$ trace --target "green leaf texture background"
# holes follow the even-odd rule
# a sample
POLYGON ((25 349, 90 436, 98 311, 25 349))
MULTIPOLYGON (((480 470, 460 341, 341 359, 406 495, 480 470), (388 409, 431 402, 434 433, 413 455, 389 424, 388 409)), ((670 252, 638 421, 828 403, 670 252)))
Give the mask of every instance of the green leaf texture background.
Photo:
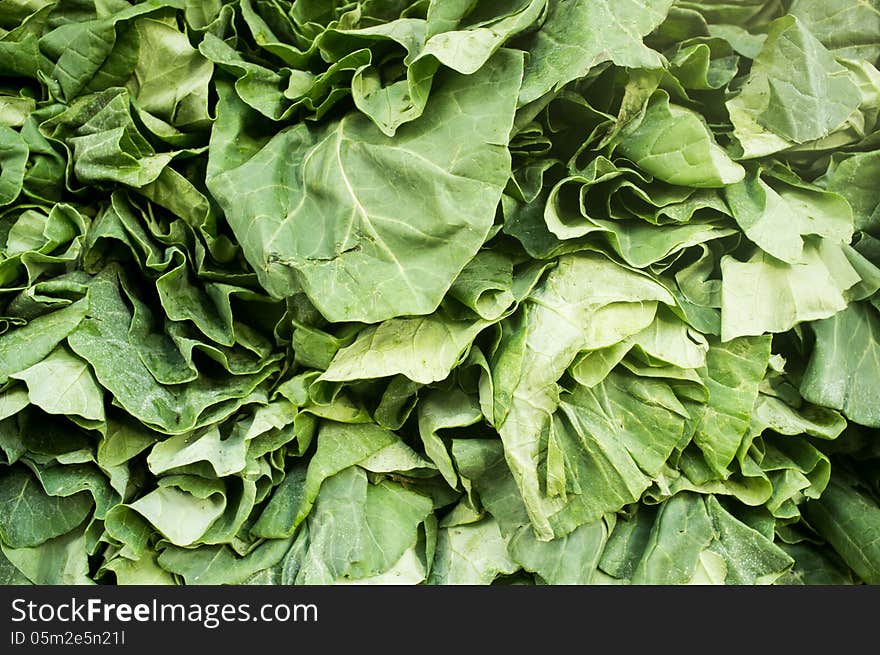
POLYGON ((0 0, 0 581, 4 584, 219 584, 634 585, 874 584, 880 581, 880 5, 876 0, 619 0, 214 0, 0 0))

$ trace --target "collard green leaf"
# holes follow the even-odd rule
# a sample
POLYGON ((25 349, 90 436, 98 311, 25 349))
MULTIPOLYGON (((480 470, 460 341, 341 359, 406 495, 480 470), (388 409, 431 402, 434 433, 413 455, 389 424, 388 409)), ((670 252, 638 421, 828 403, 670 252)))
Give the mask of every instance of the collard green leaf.
POLYGON ((453 320, 441 313, 415 318, 395 318, 364 329, 353 343, 338 352, 320 379, 331 381, 345 381, 386 377, 401 374, 417 383, 426 384, 445 379, 453 368, 461 362, 473 340, 490 322, 482 320, 453 320))
POLYGON ((539 540, 532 528, 529 517, 513 476, 505 463, 503 449, 496 439, 453 439, 451 448, 456 464, 464 479, 478 491, 481 501, 495 519, 507 541, 508 555, 526 570, 533 572, 548 584, 591 584, 606 545, 608 530, 604 520, 581 525, 569 534, 547 541, 539 540))
POLYGON ((209 126, 210 121, 208 101, 209 85, 213 69, 212 63, 204 58, 190 44, 186 35, 166 23, 149 18, 144 18, 135 22, 134 26, 139 44, 139 57, 128 84, 133 101, 143 110, 182 130, 209 126))
POLYGON ((758 532, 738 520, 729 513, 711 495, 705 499, 691 494, 680 494, 663 504, 653 525, 643 552, 633 573, 632 584, 766 584, 774 582, 790 569, 793 561, 787 554, 758 532))
POLYGON ((299 466, 287 472, 281 483, 276 487, 270 500, 250 531, 254 536, 268 538, 286 538, 293 535, 296 518, 302 502, 305 486, 306 466, 299 466))
POLYGON ((720 187, 741 181, 746 173, 742 167, 730 159, 715 141, 711 133, 699 115, 684 108, 670 103, 668 93, 659 90, 651 99, 640 122, 632 129, 625 128, 617 148, 620 153, 633 161, 636 165, 657 178, 674 184, 693 187, 720 187))
POLYGON ((30 401, 48 413, 57 414, 73 415, 92 420, 103 421, 105 417, 102 391, 87 363, 61 346, 32 366, 11 376, 24 381, 27 386, 30 401))
POLYGON ((816 244, 811 243, 804 246, 800 262, 788 264, 758 250, 748 261, 742 262, 730 256, 722 257, 722 316, 721 335, 725 341, 741 336, 785 331, 802 322, 827 318, 846 308, 847 300, 845 293, 861 279, 839 247, 823 240, 816 244))
POLYGON ((249 578, 259 572, 275 566, 284 556, 290 547, 290 540, 286 539, 267 540, 246 554, 240 556, 228 546, 202 546, 196 549, 181 548, 172 546, 164 549, 158 557, 158 565, 170 573, 179 576, 188 585, 242 584, 249 578))
POLYGON ((851 480, 835 476, 819 500, 809 503, 805 509, 808 518, 822 537, 827 540, 843 560, 865 583, 876 584, 880 576, 880 554, 877 549, 878 541, 877 531, 880 519, 880 509, 874 499, 853 485, 851 480))
POLYGON ((33 474, 20 465, 5 468, 0 475, 0 541, 11 548, 24 548, 38 546, 52 538, 68 532, 82 522, 90 512, 93 506, 87 493, 83 492, 66 497, 48 495, 33 474))
POLYGON ((547 5, 547 0, 530 0, 507 15, 502 15, 496 20, 488 18, 469 29, 436 32, 436 13, 426 21, 415 18, 402 17, 396 20, 358 29, 329 29, 319 38, 319 47, 324 57, 331 60, 342 59, 351 49, 370 45, 374 42, 396 42, 405 52, 406 78, 383 85, 381 62, 367 64, 355 70, 351 82, 351 91, 355 105, 376 124, 384 134, 392 137, 401 125, 416 119, 424 112, 435 73, 441 65, 468 76, 481 69, 504 42, 530 26, 542 15, 547 5))
POLYGON ((752 410, 758 397, 759 385, 764 376, 770 356, 771 340, 767 337, 743 337, 724 343, 712 343, 709 348, 706 367, 701 376, 708 392, 708 402, 695 411, 699 420, 694 437, 694 443, 701 449, 708 463, 716 472, 723 473, 736 455, 749 427, 752 410))
POLYGON ((100 469, 89 462, 78 462, 73 455, 57 457, 58 463, 54 465, 34 466, 33 471, 46 492, 52 496, 65 497, 73 497, 86 490, 92 497, 94 502, 94 517, 98 519, 104 519, 108 511, 121 500, 121 494, 114 491, 100 469))
POLYGON ((318 436, 318 449, 310 462, 302 493, 303 497, 294 524, 299 524, 306 517, 319 494, 319 490, 324 481, 342 470, 361 463, 385 449, 398 443, 398 436, 373 424, 360 424, 348 425, 327 422, 323 424, 318 436))
POLYGON ((591 584, 595 582, 599 560, 602 555, 608 535, 607 527, 603 521, 583 524, 567 535, 548 542, 538 540, 530 528, 525 527, 517 531, 509 542, 508 549, 512 557, 526 570, 535 572, 546 584, 563 585, 576 585, 591 584))
POLYGON ((492 321, 499 319, 516 300, 513 293, 514 278, 513 263, 510 257, 496 251, 486 250, 478 253, 462 271, 450 289, 449 295, 469 307, 482 319, 492 321))
POLYGON ((780 186, 778 191, 756 174, 750 176, 741 183, 728 186, 725 190, 725 198, 735 219, 746 235, 765 252, 786 263, 795 264, 802 260, 805 236, 813 234, 825 237, 832 241, 847 243, 852 239, 853 224, 850 219, 851 209, 841 196, 803 187, 780 186))
POLYGON ((642 44, 642 38, 660 24, 672 4, 671 0, 628 0, 621 2, 571 0, 567 2, 553 3, 547 17, 530 48, 530 58, 520 96, 520 105, 532 102, 549 91, 557 89, 569 82, 584 75, 596 65, 609 60, 622 67, 635 68, 659 68, 662 63, 661 55, 642 44), (607 27, 613 25, 617 28, 609 31, 607 27))
POLYGON ((579 387, 561 398, 560 409, 566 420, 554 424, 548 437, 547 490, 563 496, 572 495, 571 503, 579 505, 580 522, 593 523, 607 513, 617 511, 640 498, 683 437, 688 414, 667 385, 660 381, 639 380, 628 375, 613 372, 594 388, 579 387), (551 448, 559 448, 562 461, 551 482, 551 448))
POLYGON ((648 277, 632 272, 599 255, 582 255, 565 257, 531 295, 519 321, 508 328, 493 365, 495 408, 494 420, 505 446, 505 453, 539 536, 545 539, 566 534, 577 525, 576 511, 565 514, 567 499, 560 495, 548 496, 543 492, 538 473, 542 458, 542 444, 546 442, 559 396, 557 382, 579 351, 611 345, 647 326, 653 320, 658 302, 673 303, 667 290, 648 277), (591 279, 589 288, 579 283, 580 279, 591 279))
POLYGON ((839 128, 861 103, 859 91, 848 72, 816 38, 805 25, 792 14, 773 21, 761 51, 755 59, 748 79, 739 95, 727 102, 736 135, 747 157, 769 154, 785 148, 790 143, 801 143, 822 138, 839 128), (811 71, 805 76, 802 71, 811 71))
POLYGON ((118 585, 174 585, 175 581, 173 575, 161 568, 156 561, 156 554, 143 556, 138 560, 133 560, 120 556, 113 558, 104 565, 105 569, 112 572, 118 585))
POLYGON ((808 543, 799 543, 781 545, 787 554, 794 559, 794 565, 783 583, 790 585, 848 585, 855 584, 852 575, 846 570, 846 566, 836 557, 830 556, 815 546, 808 543))
POLYGON ((220 490, 215 489, 213 493, 195 495, 176 486, 167 485, 155 490, 143 496, 130 506, 147 520, 173 544, 180 546, 189 546, 197 543, 215 521, 219 518, 225 507, 225 500, 220 490))
POLYGON ((7 585, 23 586, 32 584, 30 580, 2 553, 2 549, 0 549, 0 583, 7 585))
POLYGON ((880 173, 880 155, 875 152, 860 153, 840 159, 832 164, 824 178, 826 189, 844 197, 852 207, 855 228, 875 233, 880 229, 880 205, 874 192, 874 181, 880 173))
POLYGON ((7 333, 0 335, 0 376, 7 376, 19 372, 36 364, 53 351, 57 344, 75 330, 85 316, 89 305, 87 299, 82 299, 55 311, 36 318, 25 325, 7 333))
POLYGON ((189 433, 174 436, 153 446, 147 459, 151 471, 156 475, 197 462, 204 461, 210 463, 217 477, 224 477, 242 471, 246 465, 247 444, 244 439, 245 435, 240 432, 223 439, 218 429, 211 429, 200 435, 189 433))
POLYGON ((81 97, 74 101, 67 110, 40 125, 41 132, 47 137, 63 141, 71 155, 68 165, 80 183, 118 182, 134 187, 141 187, 155 181, 171 160, 174 153, 156 153, 154 149, 138 130, 129 110, 129 94, 124 88, 111 87, 107 90, 81 97))
POLYGON ((158 383, 140 358, 138 350, 129 337, 132 315, 122 296, 117 268, 106 268, 90 285, 92 302, 88 317, 67 341, 73 351, 92 365, 97 379, 126 409, 149 426, 157 427, 171 434, 180 434, 212 421, 212 417, 228 416, 249 397, 254 401, 260 400, 259 384, 272 372, 270 368, 256 374, 219 379, 204 376, 181 388, 169 387, 158 383), (108 350, 108 343, 113 344, 112 349, 108 350))
POLYGON ((50 539, 38 545, 29 547, 14 547, 0 543, 4 555, 28 581, 36 585, 89 585, 95 583, 89 576, 88 554, 86 536, 76 529, 69 532, 50 539))
POLYGON ((433 391, 418 404, 418 421, 419 431, 426 454, 436 466, 448 484, 454 488, 458 486, 458 478, 446 445, 440 434, 439 430, 471 426, 484 418, 476 400, 460 391, 445 393, 433 391))
POLYGON ((837 56, 876 62, 880 54, 880 8, 875 1, 851 3, 843 1, 797 0, 790 6, 790 12, 806 25, 812 34, 837 56))
POLYGON ((27 144, 19 134, 6 125, 0 125, 0 207, 11 204, 18 196, 22 190, 29 151, 27 144))
POLYGON ((865 303, 853 303, 843 311, 830 318, 812 323, 811 328, 816 334, 816 345, 807 367, 800 389, 804 398, 819 405, 841 410, 845 416, 858 423, 874 427, 880 427, 880 381, 877 376, 880 369, 880 319, 875 308, 865 303))
POLYGON ((286 116, 290 107, 290 101, 284 96, 285 78, 280 74, 265 66, 248 61, 241 54, 220 38, 209 32, 199 44, 199 53, 219 67, 237 75, 237 80, 234 86, 235 92, 246 105, 265 117, 275 120, 280 120, 286 116))
MULTIPOLYGON (((520 84, 521 57, 505 50, 472 76, 451 75, 432 93, 430 111, 392 138, 384 136, 362 116, 349 115, 314 132, 303 125, 281 132, 243 165, 209 178, 209 188, 222 205, 263 285, 275 296, 289 296, 301 286, 328 319, 374 322, 393 316, 430 313, 487 235, 510 163, 506 147, 514 110, 510 90, 520 84), (308 217, 321 217, 322 230, 316 231, 308 217), (428 179, 435 185, 429 192, 423 185, 428 179), (392 188, 385 185, 389 179, 397 180, 392 188)), ((241 110, 221 105, 219 122, 230 113, 241 110)))
POLYGON ((491 519, 485 519, 477 523, 446 528, 439 531, 436 557, 430 582, 434 584, 455 585, 467 585, 490 584, 498 575, 514 573, 518 567, 508 554, 507 545, 499 530, 497 522, 491 519))
MULTIPOLYGON (((419 537, 419 527, 431 512, 432 504, 429 498, 392 483, 384 482, 374 485, 369 484, 364 470, 356 468, 348 468, 325 480, 308 521, 308 548, 301 562, 296 580, 298 584, 327 584, 339 581, 364 582, 388 572, 415 547, 419 537)), ((402 582, 419 582, 426 575, 423 567, 419 578, 412 580, 412 566, 397 569, 402 582)), ((383 583, 388 584, 394 581, 383 578, 383 583)))

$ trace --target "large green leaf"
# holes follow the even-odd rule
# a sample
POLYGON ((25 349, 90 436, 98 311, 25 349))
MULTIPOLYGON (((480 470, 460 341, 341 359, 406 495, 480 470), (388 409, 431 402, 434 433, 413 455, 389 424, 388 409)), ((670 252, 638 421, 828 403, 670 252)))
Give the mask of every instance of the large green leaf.
MULTIPOLYGON (((497 440, 467 438, 453 440, 451 449, 457 466, 465 480, 478 491, 482 503, 491 513, 507 542, 507 556, 496 550, 497 558, 481 558, 484 565, 506 566, 508 557, 519 563, 524 569, 535 573, 549 584, 584 584, 591 583, 606 544, 608 530, 603 521, 582 525, 567 535, 548 541, 539 540, 531 526, 529 517, 513 476, 506 465, 502 446, 497 440)), ((470 537, 488 532, 494 537, 494 526, 483 521, 473 529, 463 529, 469 526, 463 524, 457 534, 449 533, 450 544, 463 541, 470 537)), ((484 566, 475 566, 473 561, 465 570, 487 573, 484 566)), ((493 549, 488 547, 482 554, 490 554, 493 549)), ((441 531, 439 540, 445 539, 441 531)))
POLYGON ((701 373, 708 395, 707 403, 694 411, 699 420, 694 437, 694 442, 701 450, 710 466, 718 473, 724 473, 738 451, 749 428, 752 411, 758 397, 759 385, 764 376, 770 356, 771 340, 767 337, 741 337, 725 343, 712 343, 708 351, 706 368, 701 373))
POLYGON ((875 499, 856 487, 845 477, 835 476, 819 500, 808 503, 805 509, 808 518, 822 537, 827 540, 844 561, 867 584, 877 584, 880 579, 880 554, 878 550, 880 523, 880 510, 875 499))
POLYGON ((664 503, 652 523, 650 517, 640 517, 637 525, 619 524, 611 538, 616 549, 628 555, 616 560, 610 559, 602 564, 612 575, 630 577, 632 584, 666 585, 681 584, 767 584, 776 581, 791 568, 793 561, 785 552, 760 533, 738 520, 723 508, 713 496, 702 497, 694 494, 680 494, 664 503), (621 534, 619 541, 615 534, 619 528, 621 534), (631 568, 621 567, 628 560, 631 568))
POLYGON ((436 555, 430 581, 433 584, 456 585, 466 585, 489 584, 500 575, 514 573, 519 568, 516 562, 512 560, 507 550, 507 545, 500 532, 497 522, 492 519, 485 519, 476 523, 445 528, 439 531, 436 555))
POLYGON ((880 154, 875 151, 845 157, 832 163, 824 179, 827 189, 844 197, 852 207, 855 228, 876 233, 880 228, 880 204, 874 192, 874 182, 880 172, 880 154))
POLYGON ((808 364, 800 388, 804 398, 817 404, 841 410, 847 417, 856 422, 874 427, 880 427, 880 319, 875 308, 866 303, 854 303, 833 317, 812 323, 811 327, 816 336, 816 345, 808 364))
POLYGON ((208 99, 213 66, 192 47, 186 35, 166 23, 148 18, 137 20, 134 27, 139 45, 139 57, 128 86, 133 99, 140 109, 180 129, 189 129, 208 126, 210 122, 208 99))
POLYGON ((13 548, 20 548, 37 546, 56 536, 66 533, 81 523, 90 512, 93 506, 88 494, 84 492, 65 497, 48 495, 31 472, 19 465, 0 471, 0 539, 2 543, 13 548))
POLYGON ((257 573, 274 566, 282 559, 290 547, 290 540, 284 539, 267 540, 243 556, 239 556, 228 546, 203 546, 196 549, 170 547, 163 550, 158 558, 158 564, 165 570, 181 577, 186 584, 197 585, 241 584, 257 573))
POLYGON ((804 24, 791 14, 773 22, 760 54, 754 60, 748 79, 741 92, 727 103, 737 137, 747 157, 764 155, 783 149, 790 143, 801 143, 822 138, 841 126, 861 103, 859 90, 847 71, 817 39, 804 24))
POLYGON ((815 189, 777 184, 778 190, 763 180, 759 174, 753 174, 740 184, 728 186, 725 190, 725 198, 738 224, 749 238, 765 252, 786 263, 793 264, 802 261, 805 235, 818 235, 839 243, 847 243, 852 239, 853 225, 851 218, 852 210, 840 196, 815 189))
POLYGON ((717 145, 709 129, 698 114, 678 105, 670 104, 668 93, 659 90, 651 99, 640 122, 633 129, 625 128, 617 147, 620 153, 630 159, 639 167, 657 178, 673 184, 694 187, 720 187, 741 181, 746 173, 742 167, 730 159, 721 147, 717 145))
POLYGON ((54 350, 57 344, 73 332, 85 317, 89 304, 87 299, 81 299, 53 312, 37 317, 25 325, 14 330, 0 335, 0 376, 8 376, 33 366, 54 350))
POLYGON ((48 413, 59 414, 70 414, 89 419, 103 421, 105 416, 102 391, 87 363, 69 352, 66 348, 59 347, 39 362, 30 367, 11 376, 24 381, 28 388, 30 401, 48 413))
POLYGON ((482 320, 454 320, 439 312, 424 317, 396 318, 368 327, 359 333, 354 343, 338 351, 321 377, 322 380, 341 381, 386 377, 401 374, 418 383, 425 384, 439 381, 447 377, 451 370, 460 363, 474 339, 490 322, 482 320))
POLYGON ((758 250, 748 261, 742 262, 728 255, 721 258, 722 290, 721 336, 725 341, 741 336, 785 331, 801 322, 827 318, 846 308, 847 302, 846 291, 862 280, 840 248, 824 240, 815 245, 811 243, 804 246, 800 261, 790 265, 758 250))
POLYGON ((134 318, 119 289, 119 269, 108 267, 91 284, 91 304, 88 317, 67 341, 73 351, 92 365, 97 379, 114 397, 117 402, 146 424, 172 434, 181 434, 230 414, 245 401, 255 402, 265 398, 265 392, 260 393, 260 384, 273 372, 270 367, 256 374, 222 378, 203 376, 186 385, 166 386, 159 383, 141 359, 138 348, 128 335, 134 318), (107 343, 113 343, 112 349, 108 350, 107 343))
POLYGON ((0 543, 4 555, 27 580, 36 585, 89 585, 95 583, 89 576, 89 569, 86 536, 78 530, 73 530, 32 547, 13 547, 0 543))
POLYGON ((560 406, 564 421, 555 422, 547 439, 547 493, 570 498, 571 503, 578 506, 579 523, 592 523, 607 513, 617 511, 641 498, 684 435, 689 414, 666 383, 613 372, 593 388, 578 387, 570 394, 562 395, 560 406))
POLYGON ((421 460, 393 433, 374 424, 359 424, 347 425, 339 423, 325 422, 318 433, 318 449, 310 462, 302 491, 302 497, 294 524, 299 524, 308 514, 324 481, 345 469, 358 464, 365 468, 382 472, 390 472, 415 468, 428 463, 421 460))
POLYGON ((654 317, 658 301, 672 304, 672 297, 665 288, 648 277, 628 270, 599 255, 579 255, 564 257, 527 301, 517 320, 506 328, 493 365, 495 408, 494 420, 505 446, 505 453, 537 532, 544 539, 564 535, 576 526, 581 518, 577 511, 564 512, 569 499, 561 495, 546 496, 539 474, 551 425, 551 417, 559 401, 557 382, 579 351, 612 345, 649 325, 654 317), (585 279, 592 281, 588 287, 580 282, 585 279))
MULTIPOLYGON (((432 507, 430 499, 396 484, 386 482, 375 485, 369 484, 364 470, 356 468, 347 468, 324 481, 308 523, 308 547, 301 560, 297 561, 298 572, 295 579, 297 584, 327 584, 347 581, 364 583, 395 569, 399 582, 416 583, 425 577, 424 565, 414 567, 411 559, 405 566, 398 566, 419 541, 419 526, 429 517, 432 507)), ((380 580, 386 584, 396 582, 393 574, 380 580)))
POLYGON ((844 0, 795 0, 790 7, 791 14, 798 17, 821 42, 837 56, 875 61, 880 57, 880 7, 875 0, 851 3, 844 0))
POLYGON ((0 206, 8 205, 14 201, 22 190, 29 151, 26 143, 19 134, 5 125, 0 124, 0 206))
POLYGON ((535 100, 549 91, 558 89, 567 83, 584 75, 596 65, 609 60, 620 66, 632 68, 659 68, 662 62, 660 55, 643 44, 641 39, 663 21, 673 0, 626 0, 622 2, 611 2, 607 0, 569 0, 553 3, 546 19, 529 50, 530 58, 520 96, 520 103, 525 104, 535 100))
MULTIPOLYGON (((388 138, 364 117, 354 113, 314 131, 302 124, 279 133, 243 165, 229 169, 224 162, 212 161, 209 183, 265 288, 276 297, 289 296, 301 287, 328 319, 374 322, 395 316, 430 313, 486 237, 509 169, 509 156, 506 147, 513 116, 512 91, 521 84, 521 56, 503 50, 473 76, 448 75, 433 94, 424 117, 388 138), (315 230, 316 217, 323 227, 315 230)), ((243 110, 228 99, 220 104, 220 122, 243 110)), ((231 137, 221 130, 214 133, 212 143, 231 137)))

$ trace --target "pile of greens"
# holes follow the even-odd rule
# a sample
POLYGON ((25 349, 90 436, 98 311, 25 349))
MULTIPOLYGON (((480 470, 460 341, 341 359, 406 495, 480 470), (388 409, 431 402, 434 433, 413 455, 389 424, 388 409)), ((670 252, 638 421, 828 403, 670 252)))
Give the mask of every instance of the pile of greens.
POLYGON ((370 583, 487 584, 880 583, 880 2, 859 0, 0 0, 0 582, 7 584, 283 584, 370 583))

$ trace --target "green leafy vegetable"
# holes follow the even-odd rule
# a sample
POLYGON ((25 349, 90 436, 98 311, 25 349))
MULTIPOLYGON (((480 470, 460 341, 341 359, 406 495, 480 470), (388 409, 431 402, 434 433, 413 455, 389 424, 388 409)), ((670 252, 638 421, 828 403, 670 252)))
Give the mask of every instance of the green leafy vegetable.
POLYGON ((167 0, 4 0, 0 2, 0 582, 7 584, 507 584, 874 584, 880 582, 880 254, 880 12, 876 1, 516 0, 189 1, 167 0))

